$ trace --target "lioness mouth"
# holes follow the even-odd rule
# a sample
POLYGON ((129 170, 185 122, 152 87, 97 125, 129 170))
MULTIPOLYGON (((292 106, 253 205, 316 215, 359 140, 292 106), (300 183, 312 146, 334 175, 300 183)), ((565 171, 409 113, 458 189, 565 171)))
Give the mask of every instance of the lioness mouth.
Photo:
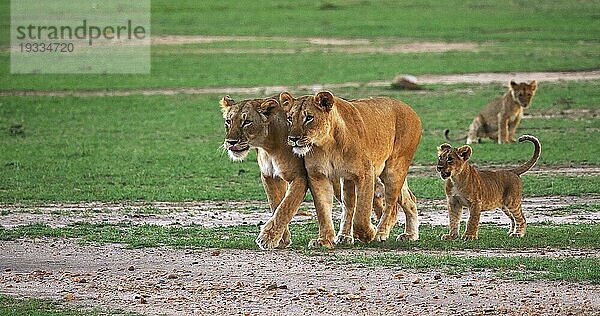
POLYGON ((440 174, 441 178, 445 180, 446 179, 450 177, 452 175, 450 174, 452 173, 448 172, 441 171, 440 174))
POLYGON ((228 150, 234 152, 242 152, 247 150, 250 148, 247 146, 242 146, 234 145, 229 147, 228 150))
POLYGON ((296 155, 301 156, 305 156, 312 148, 312 146, 311 145, 308 145, 304 146, 294 146, 293 145, 292 150, 296 155))

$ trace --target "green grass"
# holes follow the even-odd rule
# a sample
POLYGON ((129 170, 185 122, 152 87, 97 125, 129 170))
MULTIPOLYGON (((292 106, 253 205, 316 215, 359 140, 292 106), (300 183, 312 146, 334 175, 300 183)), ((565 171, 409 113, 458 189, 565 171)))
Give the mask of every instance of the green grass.
MULTIPOLYGON (((68 308, 59 303, 48 300, 34 299, 19 299, 4 295, 0 295, 0 316, 83 316, 106 315, 95 309, 68 308)), ((109 315, 134 315, 136 314, 117 311, 112 310, 109 315)))
MULTIPOLYGON (((64 227, 53 228, 43 224, 36 224, 11 228, 0 228, 0 240, 12 240, 25 237, 30 238, 46 237, 69 238, 81 238, 83 242, 122 243, 134 248, 145 247, 170 246, 185 248, 213 248, 258 249, 254 242, 260 228, 255 225, 247 225, 213 228, 208 228, 197 225, 177 227, 168 227, 155 225, 101 224, 78 223, 64 227)), ((478 241, 441 241, 440 236, 448 231, 444 226, 421 225, 420 240, 415 242, 396 242, 393 238, 383 243, 358 244, 352 247, 360 249, 388 249, 445 251, 467 249, 502 249, 511 250, 552 247, 557 248, 600 249, 600 242, 597 237, 600 232, 600 224, 565 224, 561 225, 545 224, 532 224, 528 226, 526 238, 512 238, 507 235, 508 227, 486 224, 481 226, 478 241)), ((309 240, 316 237, 318 229, 314 223, 291 225, 293 243, 292 248, 298 250, 305 250, 309 240)), ((397 226, 392 233, 392 237, 398 235, 402 229, 397 226)))
MULTIPOLYGON (((0 99, 0 168, 0 202, 31 203, 49 201, 113 201, 117 200, 142 201, 222 200, 265 200, 254 152, 243 163, 233 163, 220 148, 224 131, 218 100, 222 96, 210 95, 177 95, 173 96, 85 97, 4 97, 0 99)), ((532 106, 527 112, 538 116, 523 121, 518 133, 529 133, 539 137, 543 148, 539 165, 600 165, 600 148, 592 134, 600 128, 600 120, 591 116, 578 119, 542 119, 538 114, 567 109, 594 109, 600 105, 599 82, 593 81, 550 84, 542 84, 532 106)), ((415 164, 432 165, 436 163, 436 147, 443 142, 443 129, 450 128, 456 136, 465 130, 481 107, 505 90, 499 85, 458 85, 454 86, 433 86, 429 93, 401 92, 385 89, 349 89, 334 93, 349 97, 384 94, 403 100, 415 107, 423 122, 423 137, 415 158, 415 164), (472 89, 473 93, 465 94, 465 87, 472 89)), ((525 195, 571 195, 594 194, 600 192, 600 183, 597 176, 535 176, 526 174, 523 178, 525 195)), ((533 150, 531 143, 498 146, 490 141, 473 146, 472 162, 482 167, 497 164, 517 164, 528 160, 533 150)), ((434 173, 410 178, 411 187, 419 198, 443 198, 443 183, 434 173)))
POLYGON ((496 257, 491 256, 471 257, 462 257, 451 255, 405 254, 383 253, 382 254, 360 255, 339 255, 335 257, 339 262, 372 266, 392 266, 399 269, 414 269, 421 270, 436 269, 452 274, 470 271, 490 270, 503 275, 523 281, 537 280, 541 279, 546 280, 560 281, 600 283, 600 258, 549 258, 516 256, 496 257))

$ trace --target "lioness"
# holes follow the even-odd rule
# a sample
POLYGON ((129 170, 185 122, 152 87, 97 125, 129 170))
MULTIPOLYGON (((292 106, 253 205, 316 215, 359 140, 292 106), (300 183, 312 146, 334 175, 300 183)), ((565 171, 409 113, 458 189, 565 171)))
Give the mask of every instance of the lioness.
POLYGON ((220 103, 225 121, 226 137, 223 145, 232 160, 241 160, 245 158, 251 148, 257 148, 257 158, 261 173, 261 178, 273 215, 265 224, 256 240, 257 245, 262 249, 285 248, 291 244, 290 234, 288 226, 303 200, 308 187, 306 174, 303 159, 293 154, 291 148, 287 143, 287 132, 286 114, 275 99, 256 99, 244 100, 236 103, 228 96, 224 96, 220 103))
POLYGON ((526 228, 526 222, 521 208, 522 192, 522 182, 520 176, 534 166, 540 155, 541 147, 537 138, 528 135, 524 135, 518 138, 518 142, 529 141, 533 142, 535 148, 532 158, 521 166, 513 169, 494 171, 479 171, 468 163, 472 150, 468 144, 458 148, 453 148, 448 144, 442 144, 438 149, 439 159, 437 165, 437 169, 445 183, 445 191, 449 212, 449 233, 442 236, 442 240, 458 239, 460 222, 464 206, 469 208, 470 213, 465 233, 462 239, 469 240, 478 239, 478 231, 480 212, 500 208, 511 219, 510 236, 524 237, 526 228))
MULTIPOLYGON (((414 203, 413 199, 404 199, 401 194, 409 167, 421 137, 421 122, 416 112, 405 103, 386 97, 348 101, 335 97, 330 92, 325 91, 315 94, 294 99, 289 92, 280 93, 280 104, 288 111, 288 121, 290 125, 288 141, 297 155, 304 157, 319 224, 319 237, 311 242, 311 246, 320 246, 331 247, 334 242, 334 231, 331 212, 332 204, 333 182, 343 179, 343 197, 347 218, 343 219, 342 226, 352 223, 354 237, 364 242, 388 239, 391 228, 397 223, 398 203, 414 203), (371 224, 370 215, 373 203, 374 181, 378 175, 385 186, 385 205, 377 229, 371 224)), ((418 220, 415 206, 404 208, 406 219, 405 231, 398 239, 418 240, 418 220)), ((347 236, 338 236, 337 240, 349 238, 347 236)))
POLYGON ((455 139, 450 138, 448 129, 444 131, 445 136, 448 141, 457 141, 467 139, 466 144, 471 144, 476 141, 479 142, 481 137, 488 137, 496 141, 500 144, 505 143, 514 142, 515 132, 523 116, 524 109, 530 105, 537 88, 537 81, 534 80, 529 83, 523 82, 518 84, 514 81, 510 82, 509 91, 502 96, 495 99, 482 110, 474 119, 469 128, 467 136, 455 139))

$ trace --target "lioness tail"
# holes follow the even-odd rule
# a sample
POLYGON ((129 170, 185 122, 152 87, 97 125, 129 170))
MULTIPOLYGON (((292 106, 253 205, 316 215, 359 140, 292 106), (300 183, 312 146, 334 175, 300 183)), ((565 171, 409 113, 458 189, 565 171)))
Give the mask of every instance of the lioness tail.
POLYGON ((521 166, 514 169, 513 168, 513 172, 518 173, 516 174, 520 175, 526 172, 532 168, 540 157, 541 150, 541 146, 539 141, 536 137, 529 135, 523 135, 518 138, 518 142, 528 141, 532 142, 534 145, 534 152, 532 158, 527 162, 521 166))
POLYGON ((450 138, 449 135, 450 130, 448 129, 447 128, 444 132, 444 135, 447 141, 459 141, 466 140, 467 138, 467 136, 466 136, 459 138, 450 138))

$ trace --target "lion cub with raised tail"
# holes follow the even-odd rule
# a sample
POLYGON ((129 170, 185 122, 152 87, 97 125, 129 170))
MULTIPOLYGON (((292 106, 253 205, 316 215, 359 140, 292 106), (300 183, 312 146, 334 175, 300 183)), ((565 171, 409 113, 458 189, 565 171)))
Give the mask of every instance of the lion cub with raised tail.
POLYGON ((524 109, 530 105, 537 88, 537 81, 534 80, 529 83, 523 82, 518 84, 514 81, 510 82, 508 91, 502 96, 495 99, 482 110, 473 120, 465 137, 454 139, 450 138, 448 129, 445 130, 445 136, 447 141, 457 141, 466 139, 466 144, 471 144, 474 142, 479 142, 481 138, 488 137, 500 144, 505 143, 514 142, 516 130, 523 116, 524 109))
POLYGON ((442 179, 446 181, 445 188, 449 212, 449 233, 442 236, 442 240, 451 240, 459 237, 460 220, 464 208, 468 208, 470 213, 463 239, 468 240, 478 239, 478 230, 480 218, 480 212, 500 208, 511 219, 511 226, 509 232, 509 236, 521 237, 525 236, 526 224, 521 205, 522 197, 522 183, 520 175, 532 168, 540 157, 541 147, 537 138, 529 135, 524 135, 518 138, 518 142, 529 141, 534 144, 534 153, 530 160, 517 168, 497 171, 485 170, 480 171, 470 165, 468 161, 472 153, 471 146, 465 145, 455 149, 448 144, 442 144, 438 149, 439 159, 437 165, 437 169, 442 179))

